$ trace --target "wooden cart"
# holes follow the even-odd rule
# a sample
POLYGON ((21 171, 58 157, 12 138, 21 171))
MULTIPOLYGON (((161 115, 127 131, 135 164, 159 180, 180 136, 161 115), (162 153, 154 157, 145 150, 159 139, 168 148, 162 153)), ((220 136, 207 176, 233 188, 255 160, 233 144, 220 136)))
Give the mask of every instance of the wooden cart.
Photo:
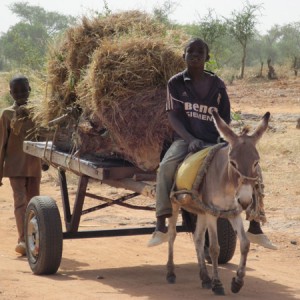
MULTIPOLYGON (((153 227, 127 228, 121 228, 108 230, 78 231, 81 216, 112 205, 120 205, 133 209, 154 210, 154 208, 146 206, 138 206, 126 203, 126 201, 140 195, 155 198, 155 174, 144 172, 126 161, 118 159, 80 158, 61 151, 57 151, 51 142, 35 142, 25 141, 23 147, 24 152, 42 159, 48 162, 58 170, 66 232, 63 232, 59 210, 54 199, 49 196, 39 196, 33 197, 27 207, 25 219, 25 239, 28 262, 34 274, 52 274, 57 272, 61 262, 63 243, 63 239, 91 238, 150 234, 156 229, 153 227), (95 179, 111 186, 132 191, 132 193, 114 200, 87 192, 89 179, 95 179), (79 177, 77 191, 72 211, 70 205, 66 176, 66 171, 70 171, 79 177), (94 207, 83 210, 85 197, 96 199, 103 202, 94 207)), ((229 222, 225 219, 218 219, 218 227, 220 250, 219 263, 226 263, 231 259, 234 253, 236 244, 236 236, 229 222)), ((177 226, 177 233, 186 231, 183 226, 177 226)), ((210 243, 207 239, 206 244, 210 243)))

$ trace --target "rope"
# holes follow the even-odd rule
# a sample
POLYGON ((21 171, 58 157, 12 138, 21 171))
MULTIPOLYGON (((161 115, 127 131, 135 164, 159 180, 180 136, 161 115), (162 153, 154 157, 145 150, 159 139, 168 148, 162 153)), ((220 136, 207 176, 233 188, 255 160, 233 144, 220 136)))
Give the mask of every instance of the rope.
POLYGON ((257 180, 254 187, 253 192, 253 202, 251 206, 246 210, 246 219, 250 221, 253 220, 257 222, 262 222, 263 225, 267 220, 265 215, 263 199, 265 195, 264 194, 264 187, 262 174, 260 166, 258 165, 257 171, 258 173, 257 180))
POLYGON ((221 143, 212 147, 208 154, 205 158, 202 165, 199 168, 197 175, 193 184, 192 189, 193 191, 197 191, 203 179, 214 156, 218 150, 222 148, 227 144, 223 143, 221 143))
POLYGON ((258 178, 258 176, 254 177, 249 177, 242 174, 235 166, 231 164, 230 167, 232 167, 235 172, 240 176, 241 181, 243 181, 243 179, 251 180, 252 181, 256 181, 258 178))
POLYGON ((46 151, 48 148, 49 137, 47 137, 45 145, 42 159, 48 163, 50 165, 55 168, 57 168, 57 166, 53 163, 52 162, 52 155, 54 148, 53 149, 54 144, 53 142, 54 142, 58 128, 57 126, 56 128, 53 136, 53 140, 51 146, 50 151, 50 155, 49 160, 46 156, 46 151))
MULTIPOLYGON (((48 121, 48 126, 55 127, 54 135, 53 135, 51 148, 50 149, 50 159, 47 159, 45 155, 46 151, 48 148, 48 137, 47 139, 44 151, 43 159, 50 165, 56 168, 58 168, 52 162, 52 156, 54 149, 55 143, 58 137, 59 129, 60 131, 61 123, 63 122, 69 117, 71 117, 71 124, 72 122, 72 118, 75 124, 74 132, 73 132, 71 140, 73 141, 74 135, 79 123, 79 118, 74 118, 74 113, 76 113, 76 109, 71 107, 66 109, 67 112, 61 116, 49 122, 48 121)), ((65 163, 68 168, 70 168, 71 161, 73 157, 77 158, 78 160, 78 171, 81 172, 80 165, 80 156, 76 154, 79 154, 79 151, 76 151, 77 145, 76 141, 69 152, 69 154, 65 159, 65 163)))
POLYGON ((199 193, 192 190, 182 190, 180 191, 174 191, 172 194, 172 201, 173 201, 184 207, 185 206, 181 202, 176 196, 182 194, 189 194, 191 197, 192 202, 196 204, 198 209, 202 212, 204 213, 208 213, 216 217, 226 218, 230 218, 234 217, 238 215, 242 212, 242 208, 237 208, 230 210, 222 210, 212 205, 211 206, 203 202, 201 198, 200 197, 199 193))

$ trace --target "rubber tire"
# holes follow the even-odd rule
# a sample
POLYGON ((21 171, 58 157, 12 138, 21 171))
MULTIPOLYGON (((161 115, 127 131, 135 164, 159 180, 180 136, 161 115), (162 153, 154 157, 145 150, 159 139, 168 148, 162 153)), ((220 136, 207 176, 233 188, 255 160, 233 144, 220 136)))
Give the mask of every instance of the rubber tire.
MULTIPOLYGON (((219 218, 217 222, 218 238, 218 240, 220 248, 220 252, 218 260, 219 265, 220 264, 225 264, 231 260, 235 252, 237 239, 236 234, 233 229, 228 219, 223 218, 219 218)), ((205 256, 208 263, 211 263, 211 261, 208 250, 209 244, 209 239, 208 232, 206 232, 205 239, 205 256)))
POLYGON ((26 209, 25 222, 25 239, 27 256, 30 267, 33 273, 37 275, 52 274, 56 273, 61 263, 63 244, 63 237, 61 220, 58 208, 55 201, 51 197, 45 196, 35 196, 30 201, 26 209), (29 248, 28 225, 32 218, 32 213, 36 217, 39 235, 39 248, 37 257, 33 257, 29 252, 29 248))

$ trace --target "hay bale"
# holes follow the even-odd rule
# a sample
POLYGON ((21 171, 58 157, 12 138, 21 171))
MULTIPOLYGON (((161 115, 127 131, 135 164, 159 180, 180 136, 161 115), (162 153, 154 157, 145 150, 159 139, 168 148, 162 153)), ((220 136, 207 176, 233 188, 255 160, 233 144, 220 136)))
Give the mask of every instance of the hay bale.
POLYGON ((113 155, 127 159, 144 170, 154 170, 158 165, 162 146, 165 139, 170 139, 170 131, 165 110, 166 86, 167 80, 185 66, 180 53, 176 49, 182 49, 182 41, 187 39, 181 31, 175 30, 169 30, 163 25, 157 22, 150 16, 140 12, 134 11, 111 15, 105 18, 83 19, 80 25, 70 28, 59 43, 50 53, 48 66, 49 88, 47 103, 38 109, 39 118, 44 124, 53 119, 63 114, 69 106, 78 107, 82 114, 76 125, 76 134, 72 134, 74 144, 81 154, 95 153, 104 156, 113 155))
POLYGON ((73 71, 73 74, 76 81, 80 78, 80 72, 90 61, 90 57, 95 49, 100 46, 103 39, 109 37, 117 38, 124 35, 139 36, 139 35, 150 36, 157 35, 161 36, 165 33, 166 29, 162 24, 157 22, 147 14, 137 11, 128 11, 125 12, 114 14, 104 17, 89 19, 84 17, 81 24, 70 29, 67 33, 67 45, 68 49, 66 57, 66 63, 69 69, 73 71))
POLYGON ((134 163, 143 169, 154 169, 158 164, 164 139, 170 139, 170 130, 165 112, 166 82, 183 64, 182 58, 167 45, 159 39, 146 39, 142 37, 138 38, 134 37, 130 39, 107 40, 103 41, 101 46, 94 53, 86 77, 77 87, 78 103, 84 110, 91 108, 101 123, 109 132, 118 147, 118 153, 134 163))
POLYGON ((106 17, 99 17, 91 19, 83 17, 80 24, 67 30, 62 39, 58 41, 49 49, 48 70, 49 77, 48 81, 50 88, 50 98, 53 99, 53 107, 61 107, 65 108, 76 100, 75 88, 86 68, 95 49, 101 46, 102 40, 106 38, 117 38, 123 35, 140 36, 138 35, 149 36, 158 35, 162 37, 166 32, 166 27, 157 22, 147 14, 137 11, 129 11, 127 12, 113 14, 106 17))

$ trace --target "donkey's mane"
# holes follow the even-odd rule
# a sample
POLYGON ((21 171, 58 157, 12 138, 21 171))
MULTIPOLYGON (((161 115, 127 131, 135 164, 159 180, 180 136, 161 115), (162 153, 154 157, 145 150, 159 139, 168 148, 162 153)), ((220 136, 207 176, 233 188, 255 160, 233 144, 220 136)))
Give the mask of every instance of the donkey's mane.
POLYGON ((247 125, 243 127, 240 134, 242 136, 243 135, 247 135, 250 131, 250 127, 247 125))

